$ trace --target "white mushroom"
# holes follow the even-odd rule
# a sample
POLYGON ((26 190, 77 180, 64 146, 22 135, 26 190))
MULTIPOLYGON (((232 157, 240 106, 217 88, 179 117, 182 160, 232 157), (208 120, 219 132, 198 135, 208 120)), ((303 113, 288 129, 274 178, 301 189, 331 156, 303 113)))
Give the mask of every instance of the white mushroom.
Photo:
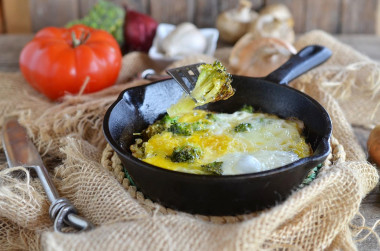
POLYGON ((264 77, 282 65, 292 54, 296 54, 297 50, 288 42, 275 38, 256 38, 252 33, 247 33, 236 43, 231 52, 229 59, 229 63, 231 70, 234 74, 256 77, 264 77))
POLYGON ((246 0, 241 0, 236 8, 225 11, 219 14, 216 22, 216 26, 219 31, 221 39, 225 41, 230 43, 234 43, 245 34, 248 30, 252 21, 257 18, 258 14, 251 9, 252 3, 246 0))
POLYGON ((184 56, 196 54, 201 54, 205 52, 207 45, 207 40, 205 37, 194 24, 187 22, 180 24, 166 37, 162 40, 161 45, 161 50, 169 57, 184 56))
POLYGON ((274 5, 269 5, 259 12, 259 16, 250 26, 249 31, 253 34, 255 38, 266 37, 272 37, 281 39, 286 41, 290 43, 293 43, 295 39, 294 24, 293 18, 289 10, 285 5, 281 4, 272 4, 274 5))

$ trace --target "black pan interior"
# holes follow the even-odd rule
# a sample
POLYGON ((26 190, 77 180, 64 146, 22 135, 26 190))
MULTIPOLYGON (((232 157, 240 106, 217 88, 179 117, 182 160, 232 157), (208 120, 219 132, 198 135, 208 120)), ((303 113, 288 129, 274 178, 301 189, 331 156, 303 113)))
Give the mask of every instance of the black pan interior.
POLYGON ((129 146, 134 143, 135 137, 133 133, 140 132, 166 113, 166 109, 177 101, 183 94, 182 88, 171 79, 129 89, 121 93, 118 99, 108 110, 104 118, 103 130, 107 140, 117 153, 136 184, 147 197, 168 207, 192 213, 215 215, 231 215, 249 212, 273 205, 287 197, 295 187, 299 185, 311 169, 323 161, 330 151, 329 138, 332 130, 329 115, 320 104, 305 94, 290 87, 265 80, 239 76, 233 76, 233 86, 236 90, 236 94, 227 100, 209 104, 201 108, 212 111, 231 113, 238 110, 244 105, 252 105, 255 109, 285 118, 296 117, 304 122, 306 137, 314 152, 311 157, 305 158, 279 168, 257 173, 238 175, 214 176, 189 174, 172 171, 153 166, 134 158, 129 150, 129 146))

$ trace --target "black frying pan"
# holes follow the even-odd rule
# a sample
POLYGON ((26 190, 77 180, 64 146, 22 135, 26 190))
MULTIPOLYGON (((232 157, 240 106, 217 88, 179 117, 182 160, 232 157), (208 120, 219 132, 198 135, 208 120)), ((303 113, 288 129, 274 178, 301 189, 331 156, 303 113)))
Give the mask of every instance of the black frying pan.
POLYGON ((209 104, 200 108, 213 111, 231 113, 239 109, 245 104, 250 105, 263 112, 272 113, 284 118, 296 117, 304 122, 306 138, 313 150, 313 155, 281 167, 263 172, 239 175, 216 176, 189 174, 163 169, 146 163, 132 156, 129 147, 134 141, 133 133, 141 131, 165 114, 167 108, 178 100, 183 92, 180 86, 171 79, 164 80, 125 90, 111 106, 104 117, 104 134, 108 142, 118 155, 127 171, 137 186, 148 198, 170 208, 198 214, 215 215, 233 215, 246 213, 271 206, 285 199, 304 179, 312 168, 323 162, 330 152, 329 140, 332 129, 330 117, 323 107, 313 99, 305 94, 286 85, 291 80, 328 59, 331 55, 331 50, 316 45, 306 47, 278 69, 264 78, 256 78, 240 76, 233 76, 232 84, 236 91, 235 95, 227 100, 209 104))

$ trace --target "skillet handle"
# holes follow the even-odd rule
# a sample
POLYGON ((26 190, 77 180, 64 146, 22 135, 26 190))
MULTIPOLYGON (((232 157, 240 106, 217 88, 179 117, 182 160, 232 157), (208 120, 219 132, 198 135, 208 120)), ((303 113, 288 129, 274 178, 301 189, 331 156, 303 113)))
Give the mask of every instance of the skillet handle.
POLYGON ((332 54, 331 50, 325 47, 318 45, 311 45, 304 48, 296 54, 290 57, 290 59, 277 69, 265 77, 264 79, 273 82, 281 84, 288 84, 292 80, 296 78, 302 74, 319 65, 327 60, 332 54))

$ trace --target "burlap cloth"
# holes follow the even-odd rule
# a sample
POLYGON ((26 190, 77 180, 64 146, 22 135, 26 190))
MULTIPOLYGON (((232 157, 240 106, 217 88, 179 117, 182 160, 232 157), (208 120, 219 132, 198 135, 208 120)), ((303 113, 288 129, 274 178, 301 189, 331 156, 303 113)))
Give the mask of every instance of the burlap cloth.
MULTIPOLYGON (((374 188, 379 178, 376 168, 366 162, 366 156, 353 135, 352 124, 369 127, 380 123, 379 99, 380 79, 380 66, 366 57, 321 31, 314 31, 301 36, 295 44, 298 49, 310 44, 321 44, 331 49, 334 54, 328 62, 292 82, 292 86, 307 93, 316 99, 328 110, 333 122, 333 134, 346 156, 325 166, 311 184, 294 192, 287 200, 270 209, 252 214, 248 217, 225 217, 223 221, 206 220, 202 217, 168 210, 163 213, 158 205, 156 210, 147 210, 133 191, 126 190, 104 165, 104 151, 106 143, 102 133, 102 121, 105 111, 123 89, 148 82, 133 78, 138 72, 148 67, 158 67, 145 54, 131 53, 125 56, 118 84, 95 94, 87 95, 67 96, 59 103, 50 102, 27 85, 20 74, 0 73, 0 125, 6 116, 17 115, 42 154, 60 194, 70 200, 82 215, 97 225, 93 231, 74 234, 54 233, 48 214, 49 203, 38 180, 23 168, 16 168, 25 174, 17 177, 4 163, 0 167, 0 250, 123 250, 129 249, 140 250, 234 250, 285 249, 317 250, 326 249, 356 249, 354 237, 358 230, 349 224, 358 212, 361 201, 370 190, 374 188)), ((218 49, 215 56, 228 67, 228 56, 230 48, 218 49)), ((201 60, 210 62, 215 59, 199 55, 176 63, 175 66, 201 60)))

